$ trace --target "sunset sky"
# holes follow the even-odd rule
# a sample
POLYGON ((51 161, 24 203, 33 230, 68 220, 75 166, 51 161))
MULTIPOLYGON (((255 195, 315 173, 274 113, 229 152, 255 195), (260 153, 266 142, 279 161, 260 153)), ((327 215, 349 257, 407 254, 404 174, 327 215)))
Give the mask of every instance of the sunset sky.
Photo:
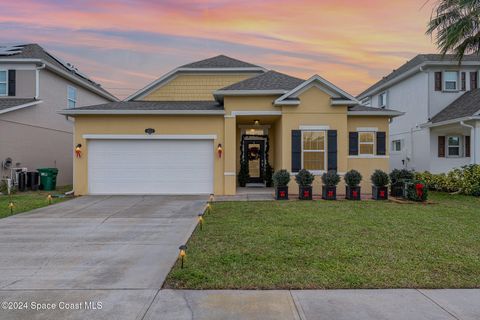
POLYGON ((416 0, 300 0, 294 1, 264 0, 191 0, 183 1, 109 0, 105 1, 19 0, 0 0, 0 44, 37 43, 54 54, 74 64, 82 71, 116 95, 123 98, 179 65, 217 55, 223 54, 282 72, 305 78, 317 73, 353 94, 357 94, 380 78, 418 54, 437 51, 430 37, 424 34, 434 1, 416 0))

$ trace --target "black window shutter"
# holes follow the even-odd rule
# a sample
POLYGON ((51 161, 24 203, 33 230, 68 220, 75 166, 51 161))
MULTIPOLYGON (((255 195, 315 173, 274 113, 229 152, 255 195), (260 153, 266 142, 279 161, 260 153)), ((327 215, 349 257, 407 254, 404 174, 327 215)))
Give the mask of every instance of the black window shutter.
POLYGON ((358 155, 358 132, 349 132, 349 155, 358 155))
POLYGON ((376 135, 376 154, 379 155, 386 155, 386 133, 384 132, 377 132, 376 135))
POLYGON ((470 72, 470 90, 477 89, 477 79, 478 75, 477 72, 470 72))
POLYGON ((291 133, 292 146, 291 147, 291 168, 292 172, 299 172, 301 169, 301 150, 302 146, 301 145, 302 141, 301 136, 301 130, 292 130, 291 133))
POLYGON ((445 136, 438 136, 438 157, 445 157, 445 136))
POLYGON ((328 130, 327 139, 327 153, 328 151, 327 164, 328 170, 333 170, 337 171, 337 130, 328 130))
POLYGON ((435 72, 435 91, 441 91, 442 89, 442 72, 435 72))
POLYGON ((465 136, 465 157, 469 157, 471 156, 470 143, 470 136, 465 136))
POLYGON ((8 96, 15 96, 16 94, 16 70, 8 70, 8 96))
POLYGON ((466 89, 466 72, 461 72, 461 91, 465 91, 466 89))

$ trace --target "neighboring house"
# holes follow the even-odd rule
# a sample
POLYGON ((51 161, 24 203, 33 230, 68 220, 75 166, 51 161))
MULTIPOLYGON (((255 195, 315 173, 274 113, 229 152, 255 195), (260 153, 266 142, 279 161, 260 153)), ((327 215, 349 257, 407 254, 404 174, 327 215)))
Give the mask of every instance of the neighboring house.
POLYGON ((45 51, 37 44, 15 46, 0 46, 0 177, 10 177, 10 169, 5 169, 2 163, 9 157, 12 161, 12 167, 25 167, 32 171, 44 167, 57 167, 59 171, 57 185, 72 184, 72 158, 73 122, 66 117, 58 114, 57 110, 118 100, 96 83, 86 77, 70 64, 64 62, 45 51))
POLYGON ((479 85, 480 56, 465 56, 461 64, 451 55, 442 56, 437 54, 420 54, 360 94, 358 98, 363 104, 378 108, 394 108, 406 114, 391 121, 390 128, 390 160, 391 168, 410 168, 418 171, 445 172, 457 167, 473 163, 480 163, 480 97, 477 89, 479 85))
MULTIPOLYGON (((370 175, 374 169, 388 170, 388 123, 390 118, 402 114, 397 111, 360 106, 354 97, 317 75, 305 80, 297 78, 224 56, 219 56, 182 66, 170 72, 129 97, 126 101, 103 104, 62 111, 61 114, 75 117, 75 144, 82 144, 82 157, 75 159, 75 193, 80 195, 89 194, 203 194, 236 195, 237 179, 241 160, 246 161, 249 167, 250 181, 254 186, 262 186, 267 162, 276 170, 286 169, 293 174, 304 168, 316 173, 314 192, 319 193, 321 181, 319 175, 328 170, 337 170, 340 174, 354 168, 363 174, 367 193, 370 175)), ((292 178, 291 192, 295 194, 299 190, 292 178)))

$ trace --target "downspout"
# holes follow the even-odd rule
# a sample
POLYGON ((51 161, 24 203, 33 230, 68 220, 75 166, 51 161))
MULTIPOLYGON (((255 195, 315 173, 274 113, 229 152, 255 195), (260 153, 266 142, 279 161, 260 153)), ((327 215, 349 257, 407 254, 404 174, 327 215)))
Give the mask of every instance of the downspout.
POLYGON ((471 151, 470 149, 471 164, 475 164, 476 162, 475 137, 475 127, 471 125, 465 124, 464 121, 460 121, 460 125, 467 128, 470 128, 471 133, 470 135, 470 139, 471 151))
POLYGON ((35 86, 35 99, 38 99, 39 97, 39 70, 41 70, 45 68, 46 66, 44 62, 41 66, 36 68, 35 71, 35 77, 36 81, 35 86))

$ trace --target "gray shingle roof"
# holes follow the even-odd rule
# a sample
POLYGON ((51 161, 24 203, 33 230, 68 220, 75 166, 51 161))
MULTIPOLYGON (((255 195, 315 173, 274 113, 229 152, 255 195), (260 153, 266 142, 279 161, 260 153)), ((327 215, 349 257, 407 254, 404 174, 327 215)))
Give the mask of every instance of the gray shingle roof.
POLYGON ((104 104, 94 105, 75 108, 75 110, 145 110, 188 110, 192 111, 199 110, 214 110, 222 111, 224 106, 215 101, 120 101, 118 102, 112 102, 104 104))
POLYGON ((465 117, 472 116, 480 110, 480 89, 475 89, 465 93, 446 107, 431 119, 431 122, 434 123, 461 118, 465 117))
POLYGON ((181 68, 261 68, 261 67, 223 55, 219 55, 214 57, 199 61, 187 64, 180 67, 181 68))
POLYGON ((66 71, 72 75, 80 80, 96 87, 100 90, 109 95, 113 95, 101 87, 101 85, 97 83, 85 76, 81 74, 75 72, 68 68, 56 58, 46 51, 38 44, 24 44, 17 47, 23 47, 22 52, 18 53, 12 55, 0 56, 0 62, 4 59, 41 59, 61 69, 66 71))
POLYGON ((305 80, 290 76, 286 74, 280 73, 272 70, 263 74, 238 82, 226 87, 219 90, 226 90, 291 90, 293 89, 305 81, 305 80))
MULTIPOLYGON (((361 97, 370 91, 375 89, 387 82, 405 73, 413 68, 418 66, 427 61, 439 62, 443 61, 447 62, 456 61, 456 55, 448 54, 444 56, 440 54, 420 54, 415 57, 404 64, 380 80, 358 95, 357 97, 361 97)), ((467 55, 463 57, 463 61, 476 61, 480 63, 480 56, 476 55, 467 55)))
POLYGON ((348 107, 348 110, 351 111, 358 111, 375 112, 379 112, 383 111, 388 112, 398 112, 397 110, 382 108, 370 107, 362 105, 354 105, 356 106, 352 106, 348 107))
POLYGON ((24 98, 0 98, 0 111, 25 104, 37 101, 36 99, 30 98, 22 99, 24 98))

